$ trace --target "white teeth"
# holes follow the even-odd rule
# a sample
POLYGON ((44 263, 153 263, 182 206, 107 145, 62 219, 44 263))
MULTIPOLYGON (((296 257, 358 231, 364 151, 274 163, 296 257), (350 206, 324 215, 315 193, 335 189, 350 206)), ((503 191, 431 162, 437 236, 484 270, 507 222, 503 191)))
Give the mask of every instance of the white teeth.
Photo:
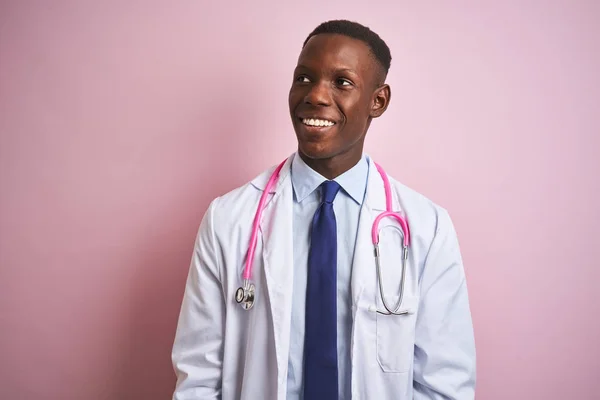
POLYGON ((306 118, 301 121, 305 124, 309 126, 326 127, 333 126, 335 122, 325 120, 317 119, 308 119, 306 118))

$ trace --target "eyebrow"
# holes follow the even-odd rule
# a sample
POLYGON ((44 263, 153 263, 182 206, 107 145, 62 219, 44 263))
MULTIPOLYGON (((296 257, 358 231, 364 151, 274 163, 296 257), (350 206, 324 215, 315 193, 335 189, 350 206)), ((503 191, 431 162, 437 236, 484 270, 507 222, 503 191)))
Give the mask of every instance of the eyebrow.
MULTIPOLYGON (((349 68, 334 68, 334 71, 337 72, 348 72, 356 76, 360 76, 357 71, 354 70, 349 68)), ((300 68, 311 70, 313 69, 303 64, 298 64, 295 69, 302 69, 300 68)))
POLYGON ((358 72, 352 69, 348 68, 341 68, 336 70, 336 71, 341 72, 349 72, 355 75, 359 75, 358 72))

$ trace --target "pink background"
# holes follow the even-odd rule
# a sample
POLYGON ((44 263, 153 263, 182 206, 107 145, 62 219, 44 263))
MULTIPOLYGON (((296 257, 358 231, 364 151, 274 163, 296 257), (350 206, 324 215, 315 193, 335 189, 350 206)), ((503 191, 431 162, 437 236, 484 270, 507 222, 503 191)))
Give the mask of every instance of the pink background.
POLYGON ((170 352, 195 234, 209 200, 245 182, 295 150, 295 139, 288 116, 287 93, 302 40, 321 21, 340 17, 358 20, 374 28, 388 43, 394 56, 389 81, 394 96, 386 114, 372 125, 366 149, 394 176, 450 210, 460 236, 470 291, 478 352, 478 400, 594 399, 600 390, 600 309, 596 294, 600 277, 599 213, 600 87, 600 3, 595 1, 425 2, 306 1, 284 6, 280 2, 120 1, 3 1, 0 7, 0 399, 164 399, 170 397, 174 383, 170 352))

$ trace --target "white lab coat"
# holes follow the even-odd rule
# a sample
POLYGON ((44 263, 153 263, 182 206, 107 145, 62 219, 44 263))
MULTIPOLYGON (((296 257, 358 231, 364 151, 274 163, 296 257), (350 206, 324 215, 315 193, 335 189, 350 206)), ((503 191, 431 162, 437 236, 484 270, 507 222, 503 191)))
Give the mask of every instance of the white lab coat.
MULTIPOLYGON (((293 192, 290 175, 291 156, 284 166, 263 214, 253 269, 256 297, 255 306, 248 312, 235 302, 234 293, 239 286, 253 220, 259 199, 274 168, 269 169, 247 184, 213 201, 204 216, 197 237, 181 310, 172 356, 177 382, 173 400, 224 399, 286 399, 286 391, 294 272, 292 229, 293 192)), ((361 212, 351 282, 353 324, 351 361, 352 399, 378 400, 395 399, 473 399, 475 383, 475 346, 464 271, 456 235, 447 212, 424 197, 390 178, 394 210, 403 210, 410 224, 411 246, 407 269, 403 308, 412 310, 410 315, 386 316, 373 312, 376 305, 381 308, 371 236, 371 226, 376 216, 385 209, 385 195, 382 180, 371 161, 367 191, 361 212)), ((400 235, 393 226, 382 231, 380 241, 385 292, 389 303, 396 304, 400 279, 400 235)), ((394 225, 395 221, 385 218, 381 225, 394 225)))

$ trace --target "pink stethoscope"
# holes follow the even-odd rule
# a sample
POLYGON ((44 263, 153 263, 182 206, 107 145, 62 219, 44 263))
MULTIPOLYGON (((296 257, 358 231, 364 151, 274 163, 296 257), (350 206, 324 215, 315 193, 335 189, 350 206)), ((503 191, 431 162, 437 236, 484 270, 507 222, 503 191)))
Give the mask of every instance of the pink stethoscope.
MULTIPOLYGON (((386 310, 375 310, 379 313, 385 315, 400 315, 409 314, 409 310, 400 311, 404 293, 404 287, 410 235, 407 221, 405 217, 399 213, 392 211, 392 200, 391 189, 388 177, 380 165, 374 163, 383 180, 386 199, 386 210, 376 217, 372 226, 371 234, 374 251, 379 289, 383 305, 386 310), (380 261, 379 236, 379 222, 386 217, 392 218, 398 221, 401 229, 403 238, 402 243, 402 269, 401 276, 400 291, 397 302, 394 307, 390 307, 387 303, 383 288, 380 261)), ((250 241, 245 265, 242 276, 243 280, 243 285, 236 290, 235 297, 236 302, 242 305, 245 310, 249 310, 253 307, 255 300, 255 285, 251 282, 253 262, 260 222, 267 198, 270 191, 279 177, 280 172, 287 160, 284 160, 275 170, 269 179, 267 184, 261 196, 253 222, 250 241)))

